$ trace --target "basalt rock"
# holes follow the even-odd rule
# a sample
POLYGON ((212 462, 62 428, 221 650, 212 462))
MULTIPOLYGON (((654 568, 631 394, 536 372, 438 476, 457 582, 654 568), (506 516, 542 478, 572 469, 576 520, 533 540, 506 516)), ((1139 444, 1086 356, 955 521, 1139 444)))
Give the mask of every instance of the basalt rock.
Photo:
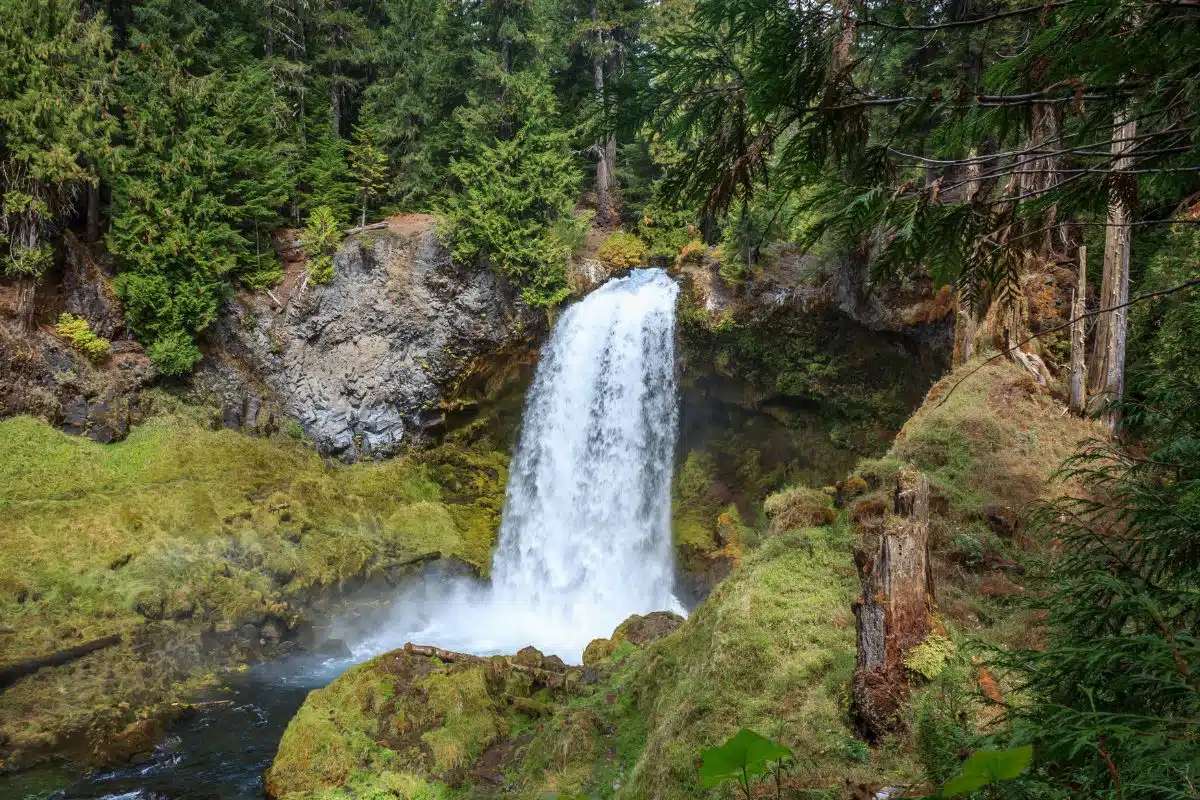
POLYGON ((142 391, 157 375, 142 346, 126 337, 122 307, 111 286, 111 277, 89 249, 68 238, 54 271, 39 286, 34 302, 33 327, 27 327, 18 312, 19 285, 0 280, 0 415, 27 414, 45 419, 69 434, 87 436, 104 444, 122 439, 143 413, 142 391), (110 356, 94 363, 57 335, 53 324, 61 313, 71 313, 86 320, 95 334, 112 340, 110 356))
POLYGON ((350 459, 387 456, 410 443, 425 443, 443 430, 446 410, 461 393, 463 381, 480 370, 480 362, 493 358, 499 371, 507 357, 528 351, 539 320, 517 297, 511 287, 489 270, 455 264, 428 222, 404 233, 383 230, 350 237, 335 256, 334 278, 321 286, 308 281, 302 263, 289 263, 283 284, 266 293, 239 293, 210 333, 214 346, 192 383, 194 392, 221 408, 221 425, 254 431, 286 426, 285 417, 293 418, 323 454, 350 459))

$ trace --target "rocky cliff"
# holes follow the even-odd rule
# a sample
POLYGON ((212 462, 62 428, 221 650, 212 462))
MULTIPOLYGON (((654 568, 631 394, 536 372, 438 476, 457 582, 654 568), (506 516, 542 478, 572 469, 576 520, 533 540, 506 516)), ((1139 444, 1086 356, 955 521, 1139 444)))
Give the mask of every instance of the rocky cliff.
POLYGON ((538 317, 516 299, 514 291, 492 272, 455 264, 434 233, 432 218, 394 218, 389 228, 348 238, 335 257, 335 277, 323 286, 310 283, 299 259, 288 264, 283 285, 260 293, 241 292, 229 301, 226 312, 210 334, 212 344, 202 367, 193 380, 193 393, 217 403, 226 427, 256 429, 278 425, 280 414, 295 419, 322 453, 349 459, 388 456, 406 444, 426 442, 442 431, 445 413, 472 378, 506 362, 509 356, 524 358, 540 329, 538 317))
POLYGON ((34 303, 33 324, 27 324, 17 312, 19 288, 14 282, 0 282, 0 416, 26 414, 41 417, 71 434, 86 435, 103 444, 124 438, 141 411, 140 394, 155 378, 155 371, 141 346, 125 336, 123 311, 110 286, 110 275, 90 250, 69 237, 62 250, 61 264, 39 287, 34 303), (87 320, 93 333, 112 341, 110 356, 94 362, 56 333, 53 323, 60 313, 70 313, 87 320))

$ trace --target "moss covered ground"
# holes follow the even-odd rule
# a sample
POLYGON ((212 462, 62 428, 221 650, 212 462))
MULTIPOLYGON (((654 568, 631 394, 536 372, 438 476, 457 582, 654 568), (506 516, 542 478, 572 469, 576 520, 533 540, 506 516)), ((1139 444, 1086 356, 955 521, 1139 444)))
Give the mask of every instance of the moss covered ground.
MULTIPOLYGON (((592 652, 588 668, 570 688, 516 701, 479 700, 481 692, 451 695, 462 717, 435 717, 408 751, 393 748, 378 732, 409 718, 386 710, 362 717, 363 704, 333 702, 344 691, 364 698, 360 678, 340 679, 296 719, 326 732, 312 738, 333 740, 344 730, 371 730, 375 739, 356 763, 385 764, 356 772, 315 763, 298 769, 326 777, 298 797, 370 797, 370 781, 413 781, 413 797, 482 798, 497 797, 701 798, 732 797, 732 790, 701 788, 697 773, 701 749, 718 744, 743 727, 780 739, 797 757, 786 778, 788 790, 812 797, 870 796, 882 786, 903 786, 919 791, 952 773, 972 733, 987 729, 1001 715, 996 701, 1014 689, 986 669, 986 648, 1030 644, 1038 623, 1017 606, 1025 561, 1037 557, 1018 529, 1000 530, 1005 521, 1019 521, 1031 502, 1060 490, 1049 478, 1080 441, 1098 432, 1091 423, 1063 416, 1061 402, 1011 363, 997 362, 979 371, 948 392, 970 369, 960 369, 936 385, 883 458, 865 460, 833 493, 799 485, 768 497, 762 524, 728 534, 741 537, 736 565, 682 626, 665 637, 641 647, 614 639, 592 652), (861 590, 852 555, 859 525, 888 511, 891 481, 903 463, 915 464, 930 477, 933 491, 931 545, 938 599, 931 620, 934 633, 909 656, 911 695, 900 730, 872 748, 855 736, 849 687, 855 664, 853 600, 861 590), (444 737, 454 758, 437 756, 444 737), (392 755, 373 751, 381 740, 392 755)), ((707 464, 684 464, 675 499, 704 504, 707 464)), ((279 761, 294 770, 301 760, 286 737, 279 761)))
POLYGON ((22 417, 0 421, 0 651, 0 668, 115 633, 124 636, 122 643, 66 666, 42 670, 0 694, 0 767, 59 750, 151 715, 165 702, 179 700, 212 675, 197 634, 256 630, 269 640, 300 623, 311 600, 351 583, 433 554, 456 557, 486 573, 507 479, 504 455, 451 445, 414 457, 336 467, 325 464, 306 443, 285 438, 255 438, 231 431, 208 429, 194 413, 177 406, 138 427, 121 444, 103 445, 66 435, 35 419, 22 417))

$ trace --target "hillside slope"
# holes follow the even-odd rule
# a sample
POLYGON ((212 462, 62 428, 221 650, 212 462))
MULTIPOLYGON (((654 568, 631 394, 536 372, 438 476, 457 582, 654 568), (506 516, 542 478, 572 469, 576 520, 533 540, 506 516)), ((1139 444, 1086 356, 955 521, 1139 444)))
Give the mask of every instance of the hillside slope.
POLYGON ((1092 425, 1063 415, 1060 403, 1033 385, 1025 372, 1007 362, 991 363, 949 391, 969 371, 963 368, 936 384, 884 458, 866 462, 835 491, 790 490, 767 502, 771 523, 744 531, 751 545, 738 566, 676 632, 640 647, 626 643, 583 670, 566 670, 564 683, 523 694, 481 694, 458 715, 435 716, 422 721, 419 734, 391 757, 392 705, 367 702, 378 694, 348 693, 370 665, 313 696, 285 737, 275 766, 288 772, 286 797, 353 797, 389 778, 379 765, 397 757, 405 766, 403 780, 435 796, 490 797, 505 792, 533 798, 545 792, 628 798, 693 798, 704 796, 696 774, 700 752, 745 727, 779 738, 798 755, 787 781, 795 787, 832 790, 915 784, 952 743, 955 729, 984 727, 996 714, 988 699, 1001 689, 968 656, 971 640, 1003 646, 1036 637, 1036 624, 1012 605, 1019 594, 1025 543, 1016 533, 1029 504, 1055 490, 1048 478, 1079 441, 1096 433, 1092 425), (933 664, 915 663, 911 677, 913 692, 901 731, 872 749, 856 737, 848 692, 855 661, 852 601, 859 590, 852 554, 858 529, 873 514, 889 514, 880 503, 900 466, 907 461, 927 473, 935 495, 931 552, 939 600, 934 628, 949 644, 933 664), (299 733, 318 707, 325 735, 356 736, 375 756, 359 770, 331 769, 299 733), (486 730, 449 769, 430 744, 464 730, 486 730), (951 692, 965 716, 948 722, 937 715, 951 692), (836 512, 829 506, 835 493, 845 506, 836 512))

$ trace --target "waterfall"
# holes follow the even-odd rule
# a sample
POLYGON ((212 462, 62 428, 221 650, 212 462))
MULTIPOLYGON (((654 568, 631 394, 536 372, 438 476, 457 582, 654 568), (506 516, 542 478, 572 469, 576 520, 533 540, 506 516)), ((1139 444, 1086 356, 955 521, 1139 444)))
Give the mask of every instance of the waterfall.
POLYGON ((408 624, 405 639, 483 654, 512 651, 529 644, 577 663, 590 639, 607 636, 629 615, 667 609, 682 611, 673 593, 673 556, 670 527, 670 485, 678 419, 674 358, 674 316, 678 286, 660 269, 646 269, 612 280, 563 312, 544 351, 525 408, 517 450, 512 463, 490 587, 457 582, 451 589, 423 587, 409 602, 427 608, 420 621, 408 624))

